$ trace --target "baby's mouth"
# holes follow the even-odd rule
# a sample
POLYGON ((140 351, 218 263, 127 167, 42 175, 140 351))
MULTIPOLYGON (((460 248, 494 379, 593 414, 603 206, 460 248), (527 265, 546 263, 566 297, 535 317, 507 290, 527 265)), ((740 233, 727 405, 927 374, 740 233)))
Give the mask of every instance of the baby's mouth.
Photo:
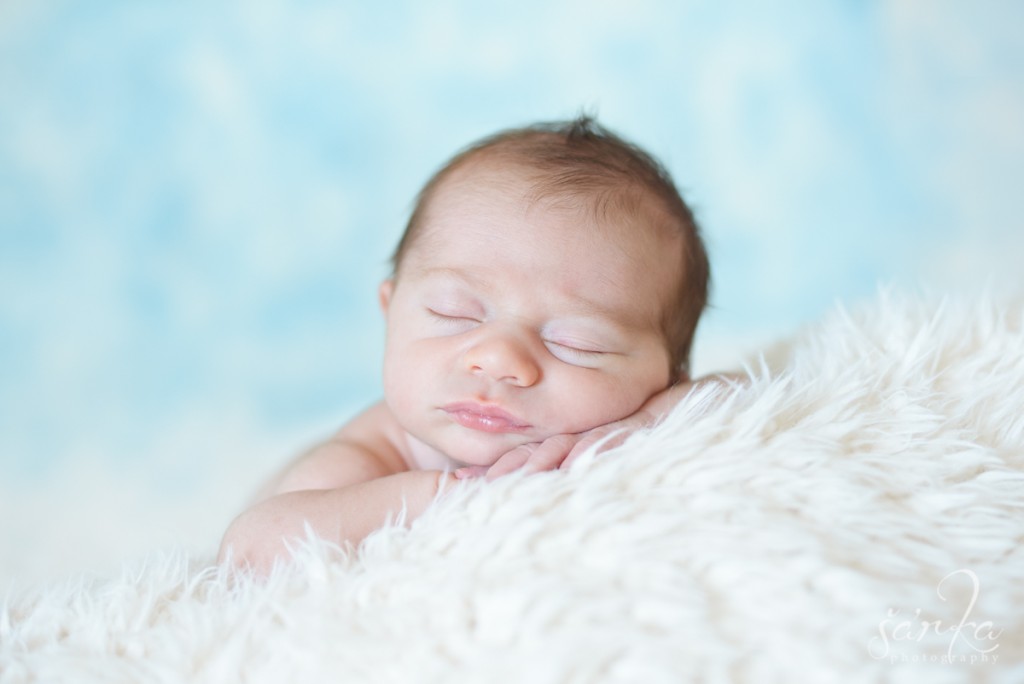
POLYGON ((458 402, 441 407, 443 411, 451 417, 453 421, 466 428, 484 432, 497 433, 517 433, 529 430, 531 426, 512 414, 494 405, 490 405, 473 402, 458 402))

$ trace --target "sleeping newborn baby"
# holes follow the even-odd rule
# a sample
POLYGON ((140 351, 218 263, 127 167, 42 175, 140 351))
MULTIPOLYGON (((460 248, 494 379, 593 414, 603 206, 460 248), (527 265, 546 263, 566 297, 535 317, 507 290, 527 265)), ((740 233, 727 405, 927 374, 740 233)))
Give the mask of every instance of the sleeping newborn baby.
POLYGON ((268 488, 264 497, 231 524, 222 543, 221 558, 263 572, 287 552, 287 540, 305 536, 305 524, 330 542, 359 541, 405 506, 409 520, 421 513, 445 482, 470 477, 492 478, 517 470, 533 472, 565 467, 590 446, 618 444, 629 432, 655 423, 691 385, 687 365, 695 329, 708 295, 709 265, 696 223, 665 169, 648 154, 585 117, 569 122, 537 125, 498 133, 457 154, 426 184, 394 255, 392 275, 379 287, 380 304, 386 318, 384 398, 340 429, 333 438, 297 459, 268 488))

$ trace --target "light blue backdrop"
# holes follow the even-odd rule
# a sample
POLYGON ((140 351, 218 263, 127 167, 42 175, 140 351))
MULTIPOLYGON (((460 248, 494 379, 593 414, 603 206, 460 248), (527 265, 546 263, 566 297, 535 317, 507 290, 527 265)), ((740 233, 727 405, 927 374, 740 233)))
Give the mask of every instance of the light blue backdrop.
POLYGON ((0 4, 0 493, 20 527, 3 530, 8 550, 55 514, 38 499, 79 494, 78 508, 98 507, 117 485, 117 476, 89 486, 87 474, 103 468, 126 478, 138 498, 111 505, 106 525, 161 502, 213 495, 203 482, 235 483, 234 472, 268 468, 378 396, 382 333, 374 292, 418 186, 457 148, 498 128, 589 111, 665 160, 703 223, 714 265, 714 307, 701 332, 696 367, 708 371, 818 318, 837 300, 851 302, 870 296, 880 281, 962 288, 994 275, 1015 286, 1024 249, 1021 215, 1024 180, 1024 3, 862 2, 702 3, 669 1, 360 2, 56 2, 17 0, 0 4))

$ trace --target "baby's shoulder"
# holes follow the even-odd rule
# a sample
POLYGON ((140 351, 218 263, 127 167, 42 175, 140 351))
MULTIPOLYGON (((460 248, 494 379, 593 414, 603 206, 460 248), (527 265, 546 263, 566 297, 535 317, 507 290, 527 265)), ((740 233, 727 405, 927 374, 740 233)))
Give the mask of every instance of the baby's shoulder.
POLYGON ((400 472, 409 470, 408 459, 409 446, 404 431, 398 423, 385 401, 381 400, 359 413, 337 431, 331 440, 351 445, 373 455, 391 472, 400 472))

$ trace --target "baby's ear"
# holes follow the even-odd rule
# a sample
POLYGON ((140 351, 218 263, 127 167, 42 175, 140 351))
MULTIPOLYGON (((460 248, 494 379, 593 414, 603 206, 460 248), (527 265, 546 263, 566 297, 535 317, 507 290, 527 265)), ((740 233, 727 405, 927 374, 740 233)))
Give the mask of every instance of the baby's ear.
POLYGON ((389 278, 385 280, 380 284, 378 294, 381 311, 386 315, 387 313, 394 287, 394 280, 389 278))

